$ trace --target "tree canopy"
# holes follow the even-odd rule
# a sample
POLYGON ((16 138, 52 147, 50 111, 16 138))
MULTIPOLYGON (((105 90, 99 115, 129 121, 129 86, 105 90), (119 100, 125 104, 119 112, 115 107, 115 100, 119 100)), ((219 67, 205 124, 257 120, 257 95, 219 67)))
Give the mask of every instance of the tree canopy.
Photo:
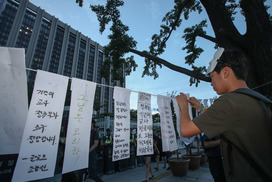
MULTIPOLYGON (((91 5, 91 9, 97 14, 97 18, 100 24, 100 32, 105 31, 106 25, 110 24, 111 33, 108 37, 110 40, 109 44, 105 46, 105 55, 110 58, 105 61, 102 73, 105 78, 109 78, 111 72, 113 80, 122 80, 121 74, 124 67, 126 76, 136 69, 137 65, 133 57, 124 58, 124 55, 129 52, 136 54, 144 58, 145 64, 143 75, 153 76, 154 78, 158 78, 157 67, 165 66, 173 70, 190 76, 190 84, 197 84, 201 81, 205 81, 210 82, 210 78, 205 76, 206 66, 196 66, 196 62, 204 49, 197 46, 196 38, 200 37, 214 43, 215 47, 223 47, 226 49, 237 49, 243 52, 246 56, 248 61, 249 77, 247 81, 248 85, 265 95, 271 97, 272 89, 271 79, 272 75, 272 19, 267 10, 269 7, 265 5, 265 0, 174 0, 175 5, 173 9, 167 13, 162 20, 162 24, 159 33, 152 36, 152 42, 148 50, 141 51, 136 49, 137 42, 128 33, 129 27, 123 24, 120 18, 120 13, 119 8, 124 5, 124 1, 120 0, 107 0, 106 5, 91 5), (166 43, 174 31, 181 26, 184 20, 189 20, 191 13, 198 13, 205 12, 207 13, 209 20, 204 19, 199 23, 191 27, 185 28, 183 38, 187 45, 183 48, 187 53, 185 59, 185 63, 191 66, 191 70, 173 64, 166 60, 160 58, 159 56, 165 51, 166 43), (240 33, 234 23, 235 15, 239 10, 245 18, 246 28, 246 34, 240 33), (207 29, 207 21, 210 21, 215 36, 208 35, 205 30, 207 29)), ((81 7, 84 0, 75 0, 81 7)))

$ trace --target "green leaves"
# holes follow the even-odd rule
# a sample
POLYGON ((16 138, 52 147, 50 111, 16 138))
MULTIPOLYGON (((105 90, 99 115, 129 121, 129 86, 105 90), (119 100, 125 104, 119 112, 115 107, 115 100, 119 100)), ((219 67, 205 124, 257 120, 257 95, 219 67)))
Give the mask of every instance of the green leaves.
POLYGON ((120 12, 118 8, 124 5, 124 2, 121 0, 107 0, 106 6, 100 5, 91 5, 91 9, 97 14, 98 22, 99 20, 100 31, 101 35, 103 33, 107 25, 111 22, 112 24, 110 28, 111 34, 107 36, 110 40, 109 44, 105 48, 105 56, 109 58, 104 63, 101 74, 108 80, 110 72, 112 76, 112 80, 119 80, 123 83, 123 75, 129 75, 132 70, 135 70, 138 65, 135 62, 133 56, 129 58, 125 59, 124 55, 130 51, 128 50, 135 48, 137 43, 133 38, 126 33, 130 30, 128 26, 124 25, 120 19, 120 12))
POLYGON ((76 2, 81 8, 83 5, 83 0, 76 0, 76 2))
MULTIPOLYGON (((205 66, 201 67, 192 66, 193 71, 197 73, 202 73, 207 71, 206 67, 205 66)), ((200 84, 200 80, 193 77, 190 77, 190 85, 191 87, 194 83, 197 88, 198 84, 199 82, 200 84)))
MULTIPOLYGON (((189 14, 196 11, 201 14, 202 8, 199 1, 193 0, 175 0, 175 4, 174 9, 167 13, 166 14, 162 21, 166 24, 161 25, 160 34, 154 34, 152 37, 152 41, 150 46, 149 51, 152 55, 157 56, 161 54, 165 51, 167 41, 171 35, 171 33, 181 26, 182 21, 181 16, 182 14, 186 20, 189 18, 189 14)), ((183 37, 186 41, 187 45, 182 49, 187 49, 187 53, 192 53, 188 55, 187 54, 186 58, 186 63, 190 65, 194 64, 194 62, 204 50, 200 48, 197 48, 195 44, 197 36, 206 34, 202 27, 206 27, 206 19, 198 25, 196 25, 191 28, 186 29, 185 35, 183 37)), ((146 67, 145 65, 143 75, 154 76, 155 79, 159 76, 156 71, 156 67, 157 63, 153 62, 151 60, 145 59, 146 67)), ((193 80, 193 82, 198 83, 199 81, 197 82, 193 80)))
POLYGON ((120 19, 119 21, 120 16, 120 12, 117 8, 124 5, 124 2, 120 0, 107 0, 107 2, 105 6, 99 5, 91 5, 90 7, 94 13, 95 12, 97 15, 97 17, 100 24, 100 33, 102 34, 104 31, 107 24, 112 21, 114 25, 115 24, 120 24, 120 19))
POLYGON ((196 47, 196 38, 203 35, 206 35, 206 33, 203 29, 203 27, 207 27, 207 22, 208 21, 204 20, 198 24, 184 30, 184 34, 183 37, 185 40, 187 45, 184 48, 183 46, 183 50, 187 50, 187 53, 191 53, 185 57, 186 62, 185 63, 189 65, 193 65, 196 59, 199 58, 200 55, 203 51, 203 49, 199 47, 196 47))
POLYGON ((159 64, 147 58, 145 58, 145 63, 144 70, 142 76, 143 78, 145 75, 149 76, 153 76, 155 80, 157 78, 158 78, 159 75, 158 74, 156 70, 158 64, 161 68, 162 67, 161 64, 159 64))

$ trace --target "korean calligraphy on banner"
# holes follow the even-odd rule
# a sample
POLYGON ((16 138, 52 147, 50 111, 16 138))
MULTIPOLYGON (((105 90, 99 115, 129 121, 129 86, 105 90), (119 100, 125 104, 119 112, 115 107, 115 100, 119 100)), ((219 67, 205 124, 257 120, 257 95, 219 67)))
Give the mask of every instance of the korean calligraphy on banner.
MULTIPOLYGON (((180 122, 181 112, 177 102, 176 98, 174 98, 172 99, 175 113, 176 114, 177 122, 176 124, 177 130, 181 140, 187 145, 193 142, 195 138, 195 136, 189 137, 191 138, 186 138, 181 135, 180 124, 180 122)), ((189 115, 191 120, 193 119, 192 112, 192 107, 189 103, 188 105, 188 107, 189 115)), ((189 98, 189 94, 186 94, 187 98, 189 98)))
POLYGON ((96 88, 96 83, 78 79, 74 78, 72 79, 71 90, 72 90, 71 103, 67 133, 68 133, 66 140, 64 159, 63 168, 62 173, 65 173, 88 167, 88 162, 89 148, 90 138, 91 124, 93 109, 94 96, 96 88))
POLYGON ((151 108, 151 95, 149 94, 140 92, 138 95, 137 116, 137 156, 152 154, 153 154, 153 126, 151 108))
POLYGON ((54 174, 58 147, 60 130, 65 99, 68 81, 68 77, 63 76, 39 70, 37 73, 31 102, 28 113, 25 127, 20 149, 19 155, 15 169, 12 181, 26 181, 52 177, 54 174))
POLYGON ((14 48, 0 47, 0 97, 0 123, 1 127, 0 134, 0 155, 7 154, 18 154, 25 124, 27 116, 28 105, 27 94, 27 84, 25 66, 25 50, 20 48, 14 48))
POLYGON ((166 96, 158 95, 157 98, 157 103, 159 108, 161 123, 160 122, 161 127, 162 141, 163 147, 163 151, 172 151, 177 150, 177 144, 175 131, 173 123, 171 107, 170 102, 171 104, 171 98, 166 96))
POLYGON ((130 143, 130 98, 131 90, 119 87, 114 87, 114 92, 113 96, 114 100, 114 108, 115 106, 114 113, 114 135, 112 161, 116 161, 128 158, 130 157, 130 147, 129 149, 130 143))

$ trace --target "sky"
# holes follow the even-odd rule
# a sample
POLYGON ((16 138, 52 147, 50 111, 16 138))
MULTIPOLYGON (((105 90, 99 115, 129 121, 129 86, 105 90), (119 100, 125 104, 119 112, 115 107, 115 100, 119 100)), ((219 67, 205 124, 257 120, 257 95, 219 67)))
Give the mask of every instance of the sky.
MULTIPOLYGON (((156 108, 156 95, 168 95, 168 93, 176 92, 178 94, 179 92, 188 93, 198 99, 206 99, 213 98, 218 96, 209 83, 203 81, 196 87, 190 85, 189 81, 190 77, 172 70, 163 66, 162 69, 158 69, 159 77, 156 79, 148 76, 142 77, 144 62, 144 58, 138 56, 134 54, 127 54, 127 56, 133 55, 138 65, 137 70, 126 77, 126 88, 132 90, 131 99, 131 108, 137 109, 137 92, 141 91, 152 94, 152 107, 156 108)), ((128 33, 131 36, 138 42, 137 47, 138 51, 148 50, 151 42, 151 38, 153 34, 159 34, 162 19, 166 13, 173 9, 174 5, 174 0, 127 0, 122 8, 120 8, 121 14, 121 19, 125 25, 129 26, 130 29, 128 33)), ((96 42, 103 46, 108 44, 109 40, 106 38, 110 32, 110 24, 101 35, 99 31, 99 24, 95 15, 89 7, 90 3, 95 4, 104 4, 107 0, 84 0, 84 4, 82 8, 78 7, 74 0, 29 0, 34 4, 57 18, 96 42)), ((181 26, 177 31, 173 32, 171 37, 166 44, 167 47, 164 53, 158 57, 165 59, 173 64, 190 69, 190 67, 184 63, 186 54, 182 49, 186 44, 185 40, 181 38, 183 34, 183 29, 198 23, 204 19, 208 19, 205 11, 200 15, 195 13, 191 15, 188 21, 184 21, 181 26)), ((198 60, 196 65, 201 66, 205 65, 207 67, 215 52, 214 45, 205 39, 198 38, 197 43, 204 51, 198 60)), ((244 20, 241 15, 236 18, 235 24, 243 35, 246 31, 244 20)), ((210 24, 208 22, 208 27, 206 31, 208 35, 212 36, 214 35, 210 24)), ((271 0, 266 4, 272 5, 271 0)), ((271 13, 271 7, 269 12, 271 13)))

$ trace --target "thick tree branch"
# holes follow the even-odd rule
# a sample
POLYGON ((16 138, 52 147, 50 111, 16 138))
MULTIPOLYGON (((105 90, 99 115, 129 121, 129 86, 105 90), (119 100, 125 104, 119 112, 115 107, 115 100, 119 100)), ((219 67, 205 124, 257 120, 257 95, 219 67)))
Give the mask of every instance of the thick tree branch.
POLYGON ((242 37, 242 36, 237 29, 234 24, 231 17, 231 14, 227 9, 225 5, 225 1, 223 0, 215 0, 217 1, 211 0, 200 0, 206 11, 208 15, 214 31, 216 37, 216 41, 218 45, 226 48, 232 48, 240 44, 236 41, 240 38, 241 41, 242 37))
MULTIPOLYGON (((170 30, 168 35, 165 39, 164 37, 163 43, 166 43, 167 41, 170 37, 173 31, 176 27, 178 25, 179 21, 183 8, 180 7, 182 6, 179 6, 177 15, 174 23, 171 27, 171 30, 170 30)), ((189 1, 191 0, 189 0, 185 2, 185 6, 189 1)))
POLYGON ((204 35, 198 35, 198 36, 208 40, 212 42, 217 44, 216 38, 213 37, 208 35, 202 34, 204 35))
POLYGON ((182 73, 189 76, 194 77, 196 79, 203 80, 201 81, 211 82, 211 79, 203 74, 194 72, 194 71, 189 70, 185 68, 184 68, 174 65, 171 63, 165 60, 151 55, 145 52, 140 51, 133 49, 131 49, 128 51, 136 54, 142 57, 144 57, 158 63, 162 64, 170 69, 180 73, 182 73))
POLYGON ((270 22, 269 19, 269 15, 266 10, 265 5, 264 7, 263 1, 255 0, 242 0, 240 6, 241 4, 241 9, 242 9, 244 13, 245 19, 247 26, 247 34, 261 37, 263 38, 261 39, 257 39, 260 41, 264 41, 262 39, 263 39, 267 40, 267 39, 271 38, 271 36, 265 37, 262 36, 267 35, 271 35, 272 31, 272 27, 270 22), (262 32, 267 32, 267 34, 262 34, 258 33, 261 31, 262 32))

